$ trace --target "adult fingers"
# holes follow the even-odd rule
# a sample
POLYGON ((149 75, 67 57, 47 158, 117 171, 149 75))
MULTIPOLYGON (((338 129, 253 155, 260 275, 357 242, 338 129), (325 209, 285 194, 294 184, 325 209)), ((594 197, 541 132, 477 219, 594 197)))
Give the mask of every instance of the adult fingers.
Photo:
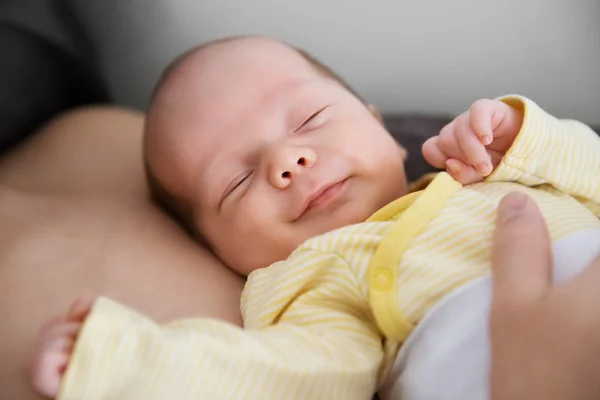
POLYGON ((497 216, 497 224, 492 249, 493 301, 493 308, 519 308, 532 302, 544 295, 551 285, 552 277, 552 260, 549 234, 544 220, 538 207, 529 197, 522 193, 516 192, 509 194, 502 199, 498 207, 497 216))

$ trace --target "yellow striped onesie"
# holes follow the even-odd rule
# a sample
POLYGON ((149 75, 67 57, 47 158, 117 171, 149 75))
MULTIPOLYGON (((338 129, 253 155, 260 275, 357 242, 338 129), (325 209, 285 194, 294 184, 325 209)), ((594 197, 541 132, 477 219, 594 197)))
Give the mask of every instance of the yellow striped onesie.
MULTIPOLYGON (((524 111, 524 122, 517 139, 493 174, 483 183, 462 187, 445 173, 438 174, 424 190, 407 195, 381 209, 366 222, 339 229, 307 241, 286 260, 250 274, 241 300, 245 329, 212 319, 187 319, 160 326, 144 316, 103 297, 97 300, 79 335, 70 365, 64 377, 58 399, 370 399, 383 383, 387 398, 456 398, 485 389, 485 382, 476 383, 477 389, 470 392, 457 382, 464 378, 486 380, 485 373, 465 370, 455 379, 440 383, 440 388, 451 385, 451 391, 436 394, 435 383, 413 378, 427 373, 409 368, 415 353, 430 357, 426 349, 400 356, 405 347, 415 350, 431 331, 416 335, 421 326, 435 326, 435 310, 452 303, 452 296, 489 274, 491 241, 497 204, 508 191, 521 190, 532 196, 541 207, 554 243, 579 232, 600 232, 600 138, 581 122, 556 120, 530 100, 515 96, 501 100, 524 111), (395 384, 402 380, 418 388, 408 390, 395 384), (427 323, 429 313, 434 323, 427 323)), ((434 334, 437 341, 452 340, 452 322, 434 334)), ((600 240, 594 240, 583 251, 595 255, 600 249, 600 240)), ((452 355, 450 366, 460 362, 460 353, 452 355)), ((431 365, 446 365, 448 360, 437 360, 431 365)), ((460 316, 470 312, 461 309, 453 315, 460 316)), ((468 309, 479 301, 470 301, 463 309, 468 309)))

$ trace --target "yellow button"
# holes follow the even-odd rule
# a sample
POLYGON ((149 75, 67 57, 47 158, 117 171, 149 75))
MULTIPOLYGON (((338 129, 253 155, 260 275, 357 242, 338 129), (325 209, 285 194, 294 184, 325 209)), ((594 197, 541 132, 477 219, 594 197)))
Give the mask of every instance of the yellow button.
POLYGON ((373 289, 382 291, 386 291, 391 289, 393 285, 393 273, 388 268, 384 267, 377 267, 373 272, 371 284, 373 289))

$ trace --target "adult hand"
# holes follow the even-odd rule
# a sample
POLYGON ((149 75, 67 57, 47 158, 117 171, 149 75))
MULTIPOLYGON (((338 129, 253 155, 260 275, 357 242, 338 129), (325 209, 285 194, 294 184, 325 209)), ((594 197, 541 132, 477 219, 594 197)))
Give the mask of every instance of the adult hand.
POLYGON ((523 194, 511 193, 502 200, 498 209, 497 229, 493 246, 493 297, 491 315, 491 350, 492 354, 491 377, 491 399, 496 400, 545 399, 600 399, 600 254, 587 269, 568 282, 556 286, 552 286, 552 261, 549 235, 539 210, 533 201, 523 194))

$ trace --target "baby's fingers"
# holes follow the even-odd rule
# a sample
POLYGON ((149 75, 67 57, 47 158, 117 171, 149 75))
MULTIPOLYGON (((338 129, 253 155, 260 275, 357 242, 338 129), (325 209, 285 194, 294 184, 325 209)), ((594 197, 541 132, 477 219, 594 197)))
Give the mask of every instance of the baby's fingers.
POLYGON ((481 142, 471 127, 468 120, 464 119, 462 122, 461 127, 456 132, 458 142, 466 159, 462 161, 467 163, 474 167, 480 176, 487 176, 492 172, 493 168, 491 160, 485 146, 481 142))
POLYGON ((422 149, 423 156, 428 163, 433 167, 441 169, 445 168, 445 164, 449 157, 440 149, 439 142, 439 136, 435 136, 430 138, 423 144, 422 149))
POLYGON ((488 99, 481 99, 473 103, 469 111, 470 126, 471 126, 480 143, 486 146, 492 143, 494 136, 494 130, 498 122, 494 120, 495 114, 499 104, 504 104, 497 101, 488 99))
POLYGON ((86 298, 78 298, 72 303, 68 312, 68 316, 69 320, 82 322, 88 315, 90 313, 94 300, 86 298))
POLYGON ((448 159, 446 162, 446 169, 448 173, 452 176, 452 178, 464 185, 465 185, 482 181, 481 175, 471 166, 462 162, 462 161, 455 159, 448 159))
POLYGON ((58 394, 60 387, 62 377, 67 367, 70 358, 70 354, 65 352, 47 352, 38 356, 33 366, 32 381, 33 385, 39 393, 48 398, 55 398, 58 394))
POLYGON ((82 324, 78 322, 68 322, 54 327, 50 329, 44 333, 44 340, 49 341, 53 341, 63 337, 73 340, 76 338, 81 328, 82 324))
POLYGON ((53 340, 46 345, 45 351, 49 352, 62 353, 71 354, 73 350, 74 344, 74 338, 66 336, 64 337, 58 337, 53 340))

